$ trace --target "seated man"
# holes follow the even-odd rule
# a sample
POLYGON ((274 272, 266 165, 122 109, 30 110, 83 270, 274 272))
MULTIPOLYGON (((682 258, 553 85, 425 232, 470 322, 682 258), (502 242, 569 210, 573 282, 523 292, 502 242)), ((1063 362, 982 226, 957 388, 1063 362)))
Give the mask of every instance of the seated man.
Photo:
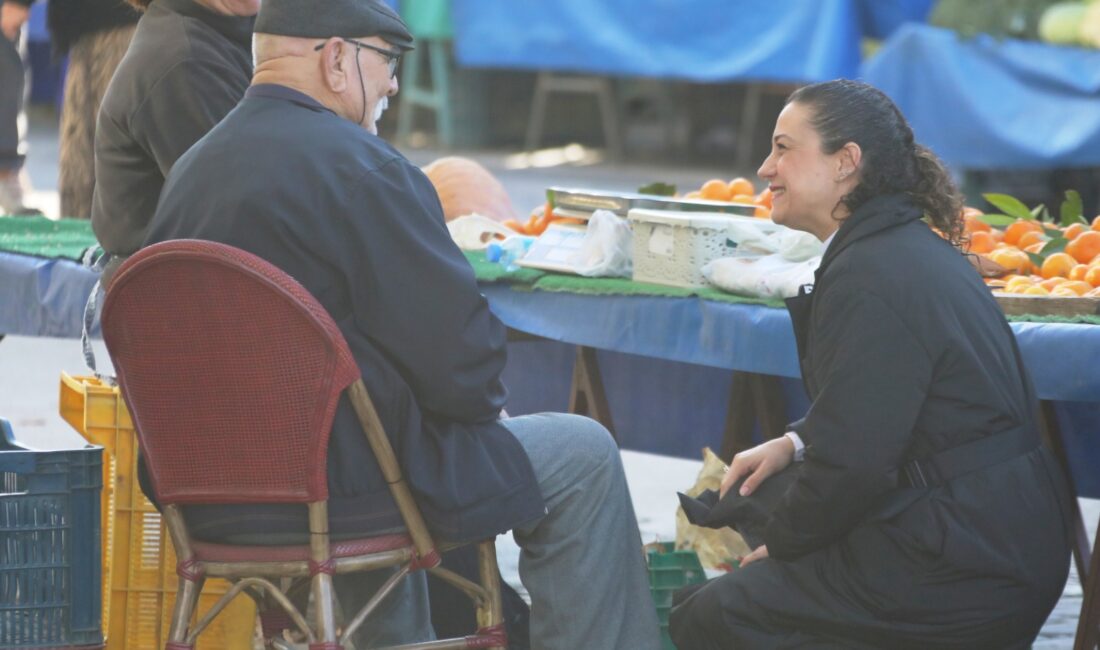
MULTIPOLYGON (((532 598, 531 642, 535 648, 649 650, 659 646, 655 613, 648 591, 639 534, 617 448, 605 429, 588 419, 556 413, 499 420, 507 393, 499 378, 505 364, 505 331, 479 292, 472 270, 447 233, 438 197, 425 175, 376 135, 376 121, 388 97, 397 93, 396 67, 413 40, 401 20, 379 0, 264 0, 256 23, 254 79, 239 106, 175 163, 166 183, 145 244, 186 237, 223 242, 259 255, 294 276, 324 305, 341 329, 355 355, 412 490, 435 536, 456 541, 484 539, 511 529, 522 549, 520 572, 532 598)), ((351 534, 399 525, 398 513, 348 402, 338 408, 329 448, 330 513, 333 533, 351 534)), ((186 512, 197 535, 215 539, 239 532, 244 521, 269 538, 306 530, 302 508, 241 511, 227 506, 186 512)))

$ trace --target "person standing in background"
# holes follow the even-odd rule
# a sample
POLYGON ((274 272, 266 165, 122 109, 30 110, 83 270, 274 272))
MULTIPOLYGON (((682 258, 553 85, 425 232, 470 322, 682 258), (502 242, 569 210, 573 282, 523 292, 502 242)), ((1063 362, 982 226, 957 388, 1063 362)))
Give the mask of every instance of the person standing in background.
MULTIPOLYGON (((140 14, 121 0, 51 0, 48 7, 47 20, 53 52, 56 59, 69 57, 61 114, 59 172, 60 216, 88 219, 91 214, 91 202, 95 181, 93 148, 96 117, 109 82, 127 49, 140 14)), ((36 0, 5 0, 25 19, 30 6, 36 0)))
POLYGON ((27 214, 36 212, 23 204, 26 184, 22 170, 26 152, 25 132, 26 124, 24 109, 29 88, 29 75, 25 60, 26 50, 26 33, 25 26, 29 13, 26 3, 7 0, 0 3, 0 214, 27 214))
POLYGON ((136 252, 144 239, 166 177, 176 160, 238 104, 252 77, 252 30, 260 0, 129 0, 144 12, 131 45, 107 90, 97 122, 95 138, 95 190, 91 207, 92 228, 104 250, 116 259, 104 269, 104 287, 122 258, 136 252))

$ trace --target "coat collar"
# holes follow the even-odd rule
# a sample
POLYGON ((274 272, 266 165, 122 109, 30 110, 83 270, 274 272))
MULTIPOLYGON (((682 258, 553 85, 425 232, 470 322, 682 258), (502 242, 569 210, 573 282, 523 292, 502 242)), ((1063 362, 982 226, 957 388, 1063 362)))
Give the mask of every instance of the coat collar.
POLYGON ((243 17, 222 15, 211 11, 193 0, 157 0, 157 3, 172 12, 199 20, 235 43, 251 50, 251 44, 255 17, 243 17))
POLYGON ((843 222, 825 252, 821 263, 815 274, 815 281, 819 281, 829 263, 842 251, 855 242, 882 231, 922 218, 923 213, 910 197, 903 194, 893 194, 874 197, 866 202, 843 222))

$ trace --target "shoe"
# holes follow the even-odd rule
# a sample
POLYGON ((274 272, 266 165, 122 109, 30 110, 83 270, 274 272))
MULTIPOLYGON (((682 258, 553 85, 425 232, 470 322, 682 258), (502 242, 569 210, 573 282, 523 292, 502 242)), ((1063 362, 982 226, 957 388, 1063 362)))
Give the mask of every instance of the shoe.
POLYGON ((23 203, 26 182, 24 173, 17 171, 0 173, 0 215, 23 216, 30 216, 42 214, 40 210, 27 206, 23 203))

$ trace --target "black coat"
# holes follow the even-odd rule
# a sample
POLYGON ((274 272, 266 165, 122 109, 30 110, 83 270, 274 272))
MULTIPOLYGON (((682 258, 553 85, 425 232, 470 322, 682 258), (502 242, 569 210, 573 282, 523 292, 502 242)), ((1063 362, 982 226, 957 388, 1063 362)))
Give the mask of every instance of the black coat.
POLYGON ((796 481, 782 498, 763 536, 771 558, 722 577, 690 598, 674 613, 673 632, 681 648, 772 647, 833 642, 844 647, 1008 647, 1033 639, 1061 593, 1069 569, 1068 503, 1064 480, 1039 438, 1034 391, 1017 355, 1013 335, 999 307, 968 261, 920 220, 921 211, 905 197, 874 198, 844 222, 825 254, 811 294, 789 301, 798 342, 804 383, 813 403, 804 419, 794 425, 808 447, 796 481), (1008 461, 998 457, 1003 446, 994 442, 990 465, 926 489, 899 487, 898 470, 914 459, 922 459, 994 436, 1017 446, 1008 461))
MULTIPOLYGON (((497 421, 507 394, 499 376, 506 362, 505 331, 480 293, 471 267, 448 235, 437 193, 425 175, 391 146, 300 93, 279 85, 252 86, 239 106, 176 163, 168 178, 145 244, 171 239, 196 238, 227 243, 258 255, 295 277, 328 310, 348 341, 410 485, 430 527, 443 538, 458 541, 494 535, 543 515, 544 506, 530 462, 518 441, 497 421)), ((329 447, 330 512, 335 533, 395 525, 395 506, 346 397, 338 407, 329 447)), ((240 529, 239 511, 216 508, 195 525, 212 537, 240 529)), ((267 531, 305 530, 299 507, 296 523, 271 510, 262 524, 267 531)))

